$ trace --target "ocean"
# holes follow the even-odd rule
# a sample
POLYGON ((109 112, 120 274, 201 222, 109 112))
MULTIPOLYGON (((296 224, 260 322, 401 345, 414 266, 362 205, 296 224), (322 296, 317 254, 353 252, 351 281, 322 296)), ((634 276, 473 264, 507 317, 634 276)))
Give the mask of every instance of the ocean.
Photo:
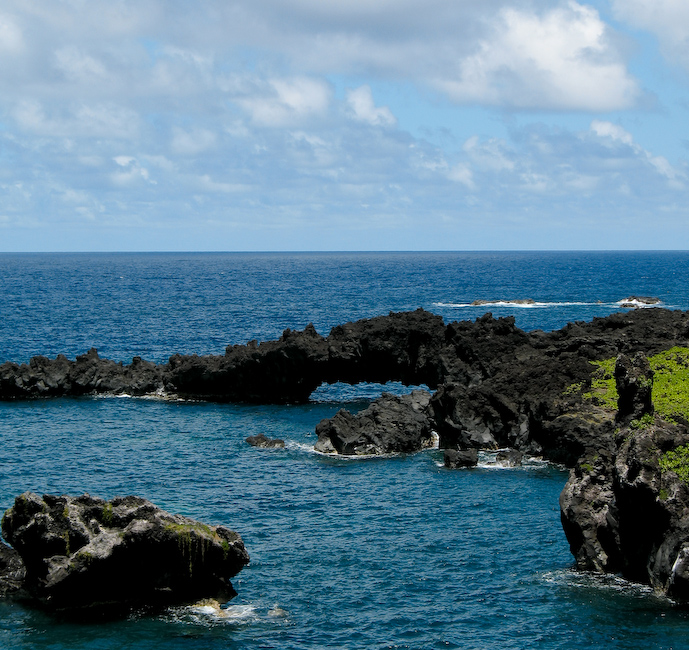
MULTIPOLYGON (((569 474, 564 469, 532 458, 522 468, 499 468, 490 454, 482 454, 479 468, 453 471, 442 468, 442 451, 430 450, 412 455, 362 459, 333 458, 313 453, 315 424, 343 407, 359 411, 384 390, 401 393, 409 389, 393 385, 322 386, 305 405, 285 406, 178 402, 126 397, 0 402, 0 509, 5 510, 22 491, 107 497, 137 494, 170 511, 234 529, 242 535, 252 562, 232 581, 239 594, 219 616, 201 608, 176 608, 159 615, 95 624, 75 624, 9 601, 0 601, 0 648, 53 650, 303 648, 608 649, 689 649, 689 612, 645 588, 619 579, 577 573, 559 519, 558 496, 569 474), (255 449, 244 438, 260 433, 287 440, 286 449, 255 449)), ((551 330, 621 310, 620 301, 632 296, 656 296, 669 309, 689 309, 689 252, 479 252, 473 253, 265 253, 0 254, 0 361, 27 361, 33 355, 81 354, 95 346, 101 356, 129 363, 134 355, 161 363, 174 353, 223 354, 226 345, 278 338, 285 328, 302 329, 310 322, 325 336, 335 324, 423 306, 449 321, 478 318, 489 310, 496 316, 513 316, 521 328, 551 330), (474 300, 499 301, 531 298, 532 304, 471 305, 474 300)))

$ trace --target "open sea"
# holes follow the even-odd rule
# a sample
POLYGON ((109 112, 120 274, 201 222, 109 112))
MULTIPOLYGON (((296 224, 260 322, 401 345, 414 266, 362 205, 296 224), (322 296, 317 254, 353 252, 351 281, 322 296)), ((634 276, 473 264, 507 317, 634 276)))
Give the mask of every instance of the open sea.
MULTIPOLYGON (((689 649, 689 612, 641 587, 615 578, 577 574, 559 519, 558 496, 568 477, 564 469, 533 459, 521 468, 499 469, 486 454, 477 469, 445 471, 440 450, 375 459, 339 459, 313 453, 315 425, 341 408, 362 409, 384 389, 404 393, 402 385, 323 386, 303 406, 269 406, 110 398, 59 399, 0 403, 0 509, 5 510, 21 492, 144 496, 167 510, 239 531, 252 561, 232 582, 239 594, 219 616, 194 608, 178 608, 160 615, 99 624, 72 624, 9 601, 0 601, 0 649, 20 650, 414 648, 459 648, 467 650, 689 649), (250 448, 244 438, 261 432, 287 440, 286 450, 250 448)), ((521 328, 547 330, 621 310, 618 302, 632 295, 658 297, 668 309, 689 309, 689 253, 680 252, 482 253, 125 254, 0 254, 0 361, 26 361, 33 355, 81 354, 95 346, 103 357, 130 362, 134 355, 161 363, 174 353, 223 354, 226 345, 278 338, 285 328, 302 329, 311 321, 321 334, 346 321, 422 307, 452 320, 475 319, 490 310, 495 316, 513 315, 521 328), (534 305, 471 306, 472 300, 534 299, 534 305)))

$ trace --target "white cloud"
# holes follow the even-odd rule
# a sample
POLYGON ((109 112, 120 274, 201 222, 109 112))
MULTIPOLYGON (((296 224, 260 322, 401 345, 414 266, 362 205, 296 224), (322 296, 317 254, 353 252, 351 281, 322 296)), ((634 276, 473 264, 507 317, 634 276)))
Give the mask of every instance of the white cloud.
MULTIPOLYGON (((12 81, 24 86, 40 78, 43 84, 33 85, 34 99, 64 91, 61 84, 79 84, 82 96, 99 95, 119 102, 146 103, 152 96, 163 102, 184 96, 198 109, 215 106, 228 79, 252 76, 255 83, 269 86, 239 99, 257 123, 281 126, 329 104, 323 74, 349 74, 407 81, 443 91, 455 102, 556 110, 612 110, 633 106, 640 94, 606 25, 594 9, 571 0, 563 4, 558 0, 494 0, 451 2, 444 0, 377 0, 350 2, 240 0, 234 3, 211 0, 180 16, 181 8, 156 0, 91 1, 83 3, 26 3, 21 0, 5 0, 13 18, 0 18, 0 31, 15 50, 22 42, 22 28, 30 29, 33 39, 24 59, 13 70, 12 81), (54 79, 46 75, 51 66, 62 73, 54 79)), ((351 109, 358 119, 387 123, 394 119, 390 109, 374 107, 361 88, 353 92, 351 109)), ((0 78, 0 90, 16 99, 17 87, 0 78)))
POLYGON ((80 139, 97 137, 127 139, 134 139, 139 133, 139 116, 133 111, 125 107, 109 104, 55 106, 52 115, 48 115, 43 104, 36 100, 27 99, 19 102, 12 110, 11 114, 20 128, 38 135, 59 138, 71 137, 80 139))
POLYGON ((689 3, 685 0, 612 0, 612 4, 616 17, 640 29, 649 31, 657 36, 662 50, 669 59, 689 69, 689 3))
POLYGON ((24 41, 22 32, 18 25, 9 16, 0 14, 0 53, 11 54, 20 53, 24 48, 24 41))
POLYGON ((248 112, 253 122, 258 125, 272 127, 281 127, 299 123, 306 118, 316 117, 325 113, 329 106, 331 94, 329 86, 324 81, 303 77, 288 79, 272 79, 258 88, 255 94, 245 97, 238 97, 234 101, 248 112))
POLYGON ((481 41, 477 52, 459 61, 457 78, 435 78, 434 83, 457 102, 505 105, 520 108, 543 108, 565 110, 606 111, 632 107, 640 96, 639 88, 613 50, 607 38, 607 28, 595 10, 572 1, 565 6, 550 10, 541 15, 509 8, 502 9, 496 21, 496 26, 490 37, 481 41))
POLYGON ((123 155, 113 157, 113 161, 122 169, 114 171, 110 175, 111 181, 117 186, 126 187, 138 182, 145 181, 155 184, 155 181, 149 180, 149 172, 147 168, 142 167, 135 157, 123 155))
POLYGON ((358 88, 348 90, 346 94, 347 103, 352 115, 355 119, 372 125, 391 126, 396 125, 396 119, 388 107, 375 107, 371 89, 369 85, 364 85, 358 88))
POLYGON ((515 163, 513 159, 515 153, 508 150, 507 143, 503 140, 493 138, 485 142, 481 143, 478 136, 473 136, 464 143, 462 148, 469 156, 474 164, 486 169, 498 172, 502 170, 512 171, 515 167, 515 163))
POLYGON ((674 167, 665 157, 654 155, 635 142, 632 135, 621 127, 606 121, 594 120, 591 124, 591 131, 597 135, 602 141, 617 145, 624 145, 636 159, 647 163, 661 176, 667 179, 669 187, 676 189, 684 189, 687 176, 684 172, 674 167))
POLYGON ((632 135, 621 127, 610 122, 597 120, 593 120, 590 127, 593 132, 600 137, 603 138, 607 137, 614 141, 618 141, 628 145, 633 145, 633 139, 632 135))
POLYGON ((453 181, 460 183, 471 190, 475 190, 476 186, 472 172, 468 165, 464 164, 457 164, 448 172, 448 178, 453 181))
POLYGON ((69 81, 80 83, 90 83, 99 82, 105 79, 106 75, 106 69, 103 63, 93 57, 82 52, 73 45, 58 49, 55 53, 54 60, 54 65, 65 77, 69 81))
POLYGON ((173 136, 171 144, 171 148, 173 152, 181 155, 195 155, 214 147, 217 139, 215 133, 206 129, 195 127, 188 131, 177 127, 173 127, 173 136))

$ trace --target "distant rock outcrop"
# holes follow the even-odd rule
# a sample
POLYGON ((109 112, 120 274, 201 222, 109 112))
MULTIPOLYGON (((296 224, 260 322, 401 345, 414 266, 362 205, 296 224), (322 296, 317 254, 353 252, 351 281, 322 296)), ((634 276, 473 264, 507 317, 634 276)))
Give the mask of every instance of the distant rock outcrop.
POLYGON ((228 599, 234 594, 230 580, 250 561, 239 534, 221 526, 209 526, 183 516, 169 514, 143 498, 132 496, 107 501, 86 495, 74 498, 63 496, 39 495, 27 492, 17 497, 2 519, 2 533, 21 559, 25 568, 22 587, 39 604, 47 609, 72 613, 118 615, 136 608, 149 608, 193 602, 206 597, 228 599))

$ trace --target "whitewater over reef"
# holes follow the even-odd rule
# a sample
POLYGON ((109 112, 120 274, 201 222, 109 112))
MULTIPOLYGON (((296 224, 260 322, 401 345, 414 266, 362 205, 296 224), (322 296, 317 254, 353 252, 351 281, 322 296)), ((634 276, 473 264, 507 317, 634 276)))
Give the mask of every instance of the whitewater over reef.
MULTIPOLYGON (((689 614, 647 588, 613 577, 597 577, 577 572, 561 526, 558 498, 569 476, 560 466, 527 455, 519 467, 497 463, 497 450, 479 455, 477 467, 463 471, 443 468, 443 453, 433 445, 417 453, 360 459, 314 453, 317 424, 343 407, 357 414, 384 390, 400 395, 411 389, 397 384, 323 385, 304 404, 263 404, 145 399, 62 398, 0 402, 0 504, 4 512, 26 489, 39 494, 89 494, 106 500, 135 493, 168 511, 239 532, 252 560, 231 581, 238 594, 230 603, 209 601, 106 623, 67 622, 17 601, 0 601, 0 646, 13 649, 178 648, 200 647, 361 648, 383 647, 549 649, 686 647, 689 614), (252 447, 245 438, 260 435, 286 441, 283 448, 252 447)), ((279 339, 285 329, 302 331, 310 322, 322 336, 341 323, 423 308, 451 321, 478 318, 490 311, 495 318, 512 315, 523 330, 557 330, 567 324, 630 311, 645 304, 624 306, 633 296, 659 298, 661 308, 689 310, 689 253, 506 253, 344 254, 202 254, 0 255, 0 361, 27 362, 35 355, 76 357, 95 347, 101 357, 129 365, 134 357, 164 365, 172 354, 224 355, 227 346, 279 339), (491 305, 471 305, 475 300, 497 300, 491 305), (533 299, 531 306, 504 301, 533 299)))

